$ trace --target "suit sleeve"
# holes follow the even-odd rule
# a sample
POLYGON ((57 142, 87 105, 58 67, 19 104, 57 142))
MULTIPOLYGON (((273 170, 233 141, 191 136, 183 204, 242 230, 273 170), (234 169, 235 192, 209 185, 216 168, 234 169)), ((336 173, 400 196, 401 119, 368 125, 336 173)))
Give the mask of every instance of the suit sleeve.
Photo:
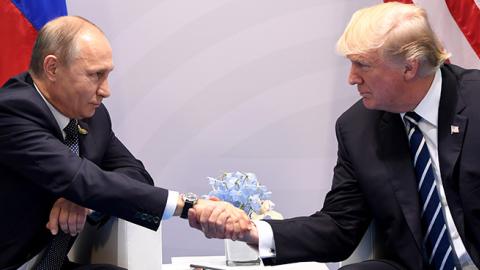
MULTIPOLYGON (((114 216, 118 217, 154 230, 158 228, 165 206, 169 190, 151 186, 151 180, 149 176, 143 181, 138 181, 136 175, 146 173, 143 169, 139 171, 131 168, 140 165, 136 162, 125 161, 124 165, 110 171, 103 168, 85 158, 81 158, 73 153, 54 135, 54 131, 38 116, 39 110, 35 109, 35 104, 27 100, 11 102, 7 101, 0 103, 0 148, 3 152, 0 156, 0 162, 14 171, 23 179, 27 179, 39 187, 39 192, 46 192, 57 197, 64 197, 80 205, 114 216)), ((106 156, 106 167, 113 164, 112 160, 116 153, 120 152, 131 154, 122 150, 124 146, 113 136, 111 147, 106 156)), ((127 160, 125 157, 116 158, 127 160)))
POLYGON ((327 195, 322 209, 309 217, 299 217, 283 220, 268 220, 273 230, 276 249, 276 257, 271 263, 279 264, 303 261, 317 261, 324 262, 339 261, 348 258, 360 241, 370 222, 371 216, 355 176, 355 171, 349 157, 348 151, 345 147, 344 140, 340 124, 337 122, 336 129, 338 145, 337 163, 334 169, 333 181, 331 190, 327 195))

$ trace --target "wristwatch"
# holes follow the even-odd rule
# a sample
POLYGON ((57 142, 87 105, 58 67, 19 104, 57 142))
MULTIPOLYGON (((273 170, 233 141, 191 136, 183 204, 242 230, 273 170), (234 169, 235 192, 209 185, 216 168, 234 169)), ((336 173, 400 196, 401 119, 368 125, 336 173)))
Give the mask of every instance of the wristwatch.
POLYGON ((184 206, 181 214, 180 217, 186 219, 188 218, 188 210, 194 206, 197 202, 198 201, 198 197, 196 194, 189 192, 190 193, 182 194, 181 196, 184 202, 184 206))

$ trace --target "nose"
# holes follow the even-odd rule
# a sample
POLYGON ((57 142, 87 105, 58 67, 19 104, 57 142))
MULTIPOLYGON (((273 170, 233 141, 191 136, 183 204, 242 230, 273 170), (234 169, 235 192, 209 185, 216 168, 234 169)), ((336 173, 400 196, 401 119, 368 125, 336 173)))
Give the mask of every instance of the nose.
POLYGON ((110 96, 110 91, 108 79, 105 79, 100 86, 97 92, 97 95, 103 97, 101 98, 106 98, 110 96))
POLYGON ((351 85, 358 85, 363 83, 363 79, 362 78, 358 73, 357 66, 356 68, 354 64, 352 64, 350 70, 350 72, 348 78, 348 83, 351 85))

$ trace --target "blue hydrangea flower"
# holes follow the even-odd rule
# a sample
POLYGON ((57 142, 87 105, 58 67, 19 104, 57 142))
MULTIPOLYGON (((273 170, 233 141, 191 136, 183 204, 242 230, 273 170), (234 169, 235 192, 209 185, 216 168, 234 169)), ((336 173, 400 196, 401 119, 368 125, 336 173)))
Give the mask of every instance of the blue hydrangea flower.
POLYGON ((224 173, 221 177, 217 178, 208 177, 207 178, 212 189, 209 193, 209 196, 215 196, 221 200, 226 201, 243 210, 249 215, 252 213, 260 214, 262 202, 270 198, 272 193, 267 190, 266 186, 260 185, 255 174, 251 173, 243 173, 238 171, 233 173, 224 173))

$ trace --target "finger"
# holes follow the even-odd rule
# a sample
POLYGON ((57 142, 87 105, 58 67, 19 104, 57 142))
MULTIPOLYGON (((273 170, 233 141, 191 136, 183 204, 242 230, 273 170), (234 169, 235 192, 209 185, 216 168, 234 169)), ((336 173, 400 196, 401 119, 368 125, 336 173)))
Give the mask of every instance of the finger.
POLYGON ((55 235, 58 233, 58 220, 60 212, 60 208, 56 207, 55 203, 54 205, 51 211, 50 210, 49 220, 46 226, 51 232, 54 236, 55 235))
POLYGON ((75 207, 71 207, 70 210, 67 221, 68 225, 68 233, 73 236, 75 236, 77 232, 77 219, 79 214, 78 214, 77 210, 78 208, 74 206, 75 207))
POLYGON ((65 233, 68 234, 69 232, 68 226, 69 210, 70 207, 67 205, 63 205, 60 210, 60 212, 58 220, 61 230, 65 233))
POLYGON ((200 224, 197 220, 197 214, 195 210, 195 209, 190 208, 188 212, 188 219, 190 227, 200 230, 202 229, 200 224))
POLYGON ((234 207, 232 211, 234 211, 232 215, 235 216, 236 220, 236 222, 238 225, 238 232, 236 232, 237 236, 243 238, 243 235, 249 231, 251 227, 250 220, 244 211, 240 210, 234 207))
POLYGON ((224 212, 224 209, 220 206, 217 205, 212 212, 208 220, 208 229, 213 236, 214 238, 217 234, 217 220, 220 215, 224 212))
POLYGON ((226 238, 231 239, 232 239, 234 232, 234 218, 233 218, 230 216, 228 216, 226 221, 225 230, 225 234, 226 238))
POLYGON ((80 215, 77 216, 77 233, 80 233, 84 229, 86 222, 87 216, 90 212, 91 210, 82 207, 81 210, 83 210, 80 215))
POLYGON ((228 230, 229 230, 228 232, 229 238, 233 240, 237 240, 238 237, 236 233, 236 227, 238 227, 237 221, 235 217, 234 216, 230 216, 228 219, 228 225, 229 223, 228 230))
POLYGON ((228 218, 228 214, 225 210, 222 214, 220 214, 217 220, 217 226, 216 224, 217 230, 216 229, 217 237, 215 238, 225 239, 226 237, 226 232, 225 234, 226 227, 226 223, 228 218))
MULTIPOLYGON (((234 222, 233 226, 234 228, 234 234, 232 236, 232 240, 234 240, 234 241, 239 239, 240 238, 242 238, 238 236, 240 235, 240 227, 239 222, 234 222)), ((243 235, 242 237, 243 238, 243 235)))
POLYGON ((242 232, 243 233, 247 232, 251 229, 252 225, 251 226, 251 221, 245 213, 242 213, 241 217, 240 218, 240 229, 242 232))
POLYGON ((208 221, 211 214, 214 209, 215 208, 211 205, 209 205, 205 207, 202 212, 199 221, 201 225, 202 229, 202 230, 207 238, 211 238, 211 233, 209 230, 208 221))

